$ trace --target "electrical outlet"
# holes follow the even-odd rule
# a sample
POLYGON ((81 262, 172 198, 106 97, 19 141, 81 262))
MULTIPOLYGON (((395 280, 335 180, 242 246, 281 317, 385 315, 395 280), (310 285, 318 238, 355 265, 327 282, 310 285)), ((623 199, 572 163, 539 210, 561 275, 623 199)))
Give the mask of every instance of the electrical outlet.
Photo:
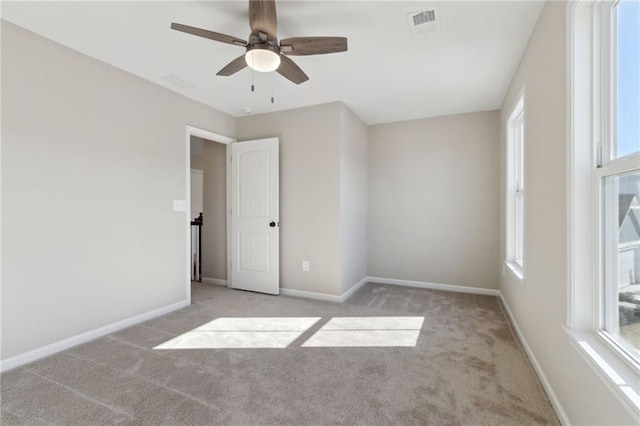
POLYGON ((309 261, 303 261, 302 264, 302 268, 303 272, 308 272, 310 267, 309 261))

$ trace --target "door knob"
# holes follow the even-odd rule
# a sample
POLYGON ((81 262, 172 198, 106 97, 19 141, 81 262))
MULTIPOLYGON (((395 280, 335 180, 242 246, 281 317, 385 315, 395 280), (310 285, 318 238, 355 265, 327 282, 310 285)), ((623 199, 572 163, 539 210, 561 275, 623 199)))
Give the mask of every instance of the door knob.
POLYGON ((275 227, 276 225, 277 224, 273 221, 272 220, 269 224, 270 227, 275 227))

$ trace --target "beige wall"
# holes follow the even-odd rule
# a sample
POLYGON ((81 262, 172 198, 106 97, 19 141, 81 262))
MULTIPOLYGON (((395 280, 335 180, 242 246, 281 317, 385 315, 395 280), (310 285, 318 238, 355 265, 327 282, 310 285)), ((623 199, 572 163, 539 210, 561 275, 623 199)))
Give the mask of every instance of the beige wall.
POLYGON ((203 169, 204 174, 203 197, 203 209, 202 250, 203 260, 202 269, 203 277, 223 280, 227 280, 227 223, 226 210, 227 192, 226 169, 226 144, 203 140, 203 169))
POLYGON ((239 140, 280 137, 280 286, 284 288, 335 295, 341 295, 340 256, 340 103, 333 103, 317 106, 240 118, 238 122, 239 140), (310 272, 302 272, 302 260, 310 261, 310 272))
POLYGON ((143 313, 185 300, 187 275, 186 212, 172 212, 172 199, 186 199, 185 125, 189 124, 233 137, 237 126, 234 118, 31 33, 12 24, 2 21, 2 353, 3 359, 143 313))
POLYGON ((498 223, 499 153, 498 112, 492 111, 377 125, 369 127, 369 196, 368 237, 369 245, 368 276, 488 288, 498 288, 498 223))
POLYGON ((341 290, 343 294, 367 276, 367 203, 368 137, 367 133, 368 127, 350 110, 345 105, 340 104, 340 129, 341 133, 340 146, 340 212, 341 260, 341 290))
MULTIPOLYGON (((570 420, 574 424, 633 424, 632 419, 619 402, 577 352, 561 327, 566 324, 567 294, 567 204, 566 181, 567 176, 566 51, 565 46, 567 5, 563 2, 546 2, 507 94, 501 112, 501 170, 505 171, 505 122, 521 88, 526 84, 525 105, 525 184, 526 188, 525 211, 525 282, 522 286, 508 270, 502 278, 500 288, 521 330, 570 420)), ((505 258, 504 228, 506 220, 502 215, 500 260, 505 258)), ((505 190, 505 176, 503 172, 501 181, 502 195, 505 190)), ((501 211, 504 212, 504 194, 501 198, 501 211)))

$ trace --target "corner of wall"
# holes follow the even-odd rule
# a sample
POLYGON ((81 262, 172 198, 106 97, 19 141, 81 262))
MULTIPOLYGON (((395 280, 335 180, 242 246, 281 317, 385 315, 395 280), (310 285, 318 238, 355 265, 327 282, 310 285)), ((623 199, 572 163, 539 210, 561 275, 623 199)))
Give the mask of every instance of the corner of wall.
POLYGON ((340 134, 340 192, 340 272, 341 294, 345 295, 362 285, 367 275, 367 217, 368 205, 367 201, 368 193, 368 130, 366 124, 342 102, 340 102, 339 130, 340 134))

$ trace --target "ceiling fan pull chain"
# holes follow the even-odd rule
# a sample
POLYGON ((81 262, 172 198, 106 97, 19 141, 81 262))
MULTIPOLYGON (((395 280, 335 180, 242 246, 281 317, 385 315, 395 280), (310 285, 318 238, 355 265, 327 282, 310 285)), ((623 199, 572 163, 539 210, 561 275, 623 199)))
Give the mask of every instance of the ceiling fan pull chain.
POLYGON ((275 77, 273 73, 271 73, 272 75, 271 79, 272 81, 272 90, 271 99, 271 103, 274 104, 275 85, 275 77))
MULTIPOLYGON (((251 67, 251 73, 252 81, 251 88, 251 92, 253 92, 255 91, 254 80, 254 75, 255 71, 253 67, 251 67)), ((253 62, 253 58, 254 54, 252 50, 251 54, 252 58, 252 64, 253 62)))

